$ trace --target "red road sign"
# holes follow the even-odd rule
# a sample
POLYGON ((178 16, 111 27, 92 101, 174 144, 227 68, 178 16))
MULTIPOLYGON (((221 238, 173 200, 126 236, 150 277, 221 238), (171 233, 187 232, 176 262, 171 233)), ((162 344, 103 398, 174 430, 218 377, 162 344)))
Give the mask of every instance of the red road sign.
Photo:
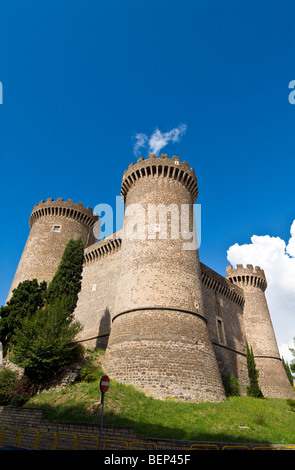
POLYGON ((101 378, 100 383, 100 388, 101 392, 105 393, 106 392, 108 391, 110 385, 110 381, 108 376, 106 375, 105 375, 101 378))

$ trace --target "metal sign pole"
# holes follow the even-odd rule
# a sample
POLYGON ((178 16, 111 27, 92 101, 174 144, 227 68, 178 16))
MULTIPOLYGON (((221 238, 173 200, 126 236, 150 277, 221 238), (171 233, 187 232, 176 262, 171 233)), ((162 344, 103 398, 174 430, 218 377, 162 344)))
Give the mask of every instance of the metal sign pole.
POLYGON ((99 448, 99 450, 101 450, 102 442, 102 436, 103 422, 104 402, 104 398, 105 392, 107 392, 109 388, 110 384, 109 376, 105 375, 101 378, 100 383, 100 389, 102 394, 101 399, 101 403, 102 407, 101 412, 100 431, 99 448))
POLYGON ((102 407, 101 412, 100 429, 100 433, 99 446, 99 450, 101 450, 102 441, 102 437, 103 421, 104 404, 104 397, 105 393, 103 392, 102 391, 101 402, 102 407))

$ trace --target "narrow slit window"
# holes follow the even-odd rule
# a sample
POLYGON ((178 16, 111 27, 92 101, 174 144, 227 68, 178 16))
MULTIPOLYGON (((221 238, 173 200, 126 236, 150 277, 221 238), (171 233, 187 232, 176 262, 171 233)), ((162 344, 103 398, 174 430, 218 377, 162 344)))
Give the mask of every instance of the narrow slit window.
POLYGON ((219 341, 221 344, 225 344, 225 340, 224 327, 222 319, 218 318, 217 319, 217 328, 219 341))

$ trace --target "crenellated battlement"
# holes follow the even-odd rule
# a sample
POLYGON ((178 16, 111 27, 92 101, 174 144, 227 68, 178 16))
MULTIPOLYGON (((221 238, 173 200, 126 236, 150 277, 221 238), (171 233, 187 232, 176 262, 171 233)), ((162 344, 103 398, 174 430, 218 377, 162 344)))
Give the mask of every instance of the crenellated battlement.
POLYGON ((32 228, 33 223, 40 218, 44 216, 60 216, 72 218, 90 227, 92 227, 98 219, 97 215, 93 213, 93 209, 90 207, 84 207, 83 203, 79 202, 75 204, 72 199, 64 200, 61 198, 57 198, 55 201, 53 198, 49 198, 45 201, 44 199, 35 205, 31 214, 29 221, 30 228, 32 228))
POLYGON ((85 249, 84 254, 84 266, 89 265, 103 258, 116 252, 120 251, 122 242, 122 238, 120 236, 120 230, 112 235, 101 240, 97 242, 85 249))
POLYGON ((201 270, 201 278, 203 286, 213 291, 222 295, 226 298, 235 303, 241 306, 245 305, 244 304, 244 295, 242 290, 238 286, 234 285, 227 279, 217 273, 207 266, 200 262, 201 270))
POLYGON ((150 154, 146 160, 142 157, 138 158, 137 163, 131 163, 126 171, 124 172, 121 189, 121 194, 125 202, 128 191, 135 183, 143 178, 169 178, 179 182, 185 186, 191 192, 194 202, 196 201, 198 194, 198 188, 196 176, 194 171, 186 161, 180 162, 179 157, 175 156, 169 159, 166 153, 157 158, 155 154, 150 154))
POLYGON ((260 288, 264 292, 267 287, 267 283, 265 275, 264 270, 258 266, 254 266, 249 264, 247 264, 245 268, 242 264, 237 264, 236 268, 229 266, 226 267, 226 273, 227 271, 226 277, 229 281, 242 287, 242 288, 248 286, 256 287, 260 288))

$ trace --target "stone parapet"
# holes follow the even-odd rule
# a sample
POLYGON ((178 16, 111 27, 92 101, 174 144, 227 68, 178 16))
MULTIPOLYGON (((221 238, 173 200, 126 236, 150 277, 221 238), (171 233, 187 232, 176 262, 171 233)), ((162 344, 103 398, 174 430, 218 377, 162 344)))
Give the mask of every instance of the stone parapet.
POLYGON ((63 216, 72 218, 86 225, 92 227, 98 219, 97 214, 94 214, 92 208, 90 207, 85 208, 82 202, 78 202, 76 205, 70 198, 66 201, 62 198, 58 198, 54 201, 52 198, 48 198, 47 201, 42 200, 34 206, 33 210, 30 217, 29 222, 30 228, 32 228, 33 223, 38 219, 43 216, 63 216))
POLYGON ((174 179, 185 186, 191 193, 195 203, 198 195, 198 188, 196 176, 194 171, 186 161, 180 162, 179 157, 174 156, 170 159, 166 154, 161 154, 161 156, 157 158, 154 154, 150 154, 146 160, 142 156, 138 159, 136 164, 131 163, 128 168, 124 173, 121 190, 121 194, 125 202, 126 196, 130 188, 139 180, 143 178, 153 178, 157 177, 174 179))
POLYGON ((251 287, 255 287, 260 288, 264 292, 267 287, 267 283, 265 275, 264 270, 257 266, 253 267, 253 265, 247 264, 245 268, 242 264, 237 264, 236 268, 229 266, 226 267, 226 273, 227 271, 226 277, 229 281, 243 288, 251 287))

